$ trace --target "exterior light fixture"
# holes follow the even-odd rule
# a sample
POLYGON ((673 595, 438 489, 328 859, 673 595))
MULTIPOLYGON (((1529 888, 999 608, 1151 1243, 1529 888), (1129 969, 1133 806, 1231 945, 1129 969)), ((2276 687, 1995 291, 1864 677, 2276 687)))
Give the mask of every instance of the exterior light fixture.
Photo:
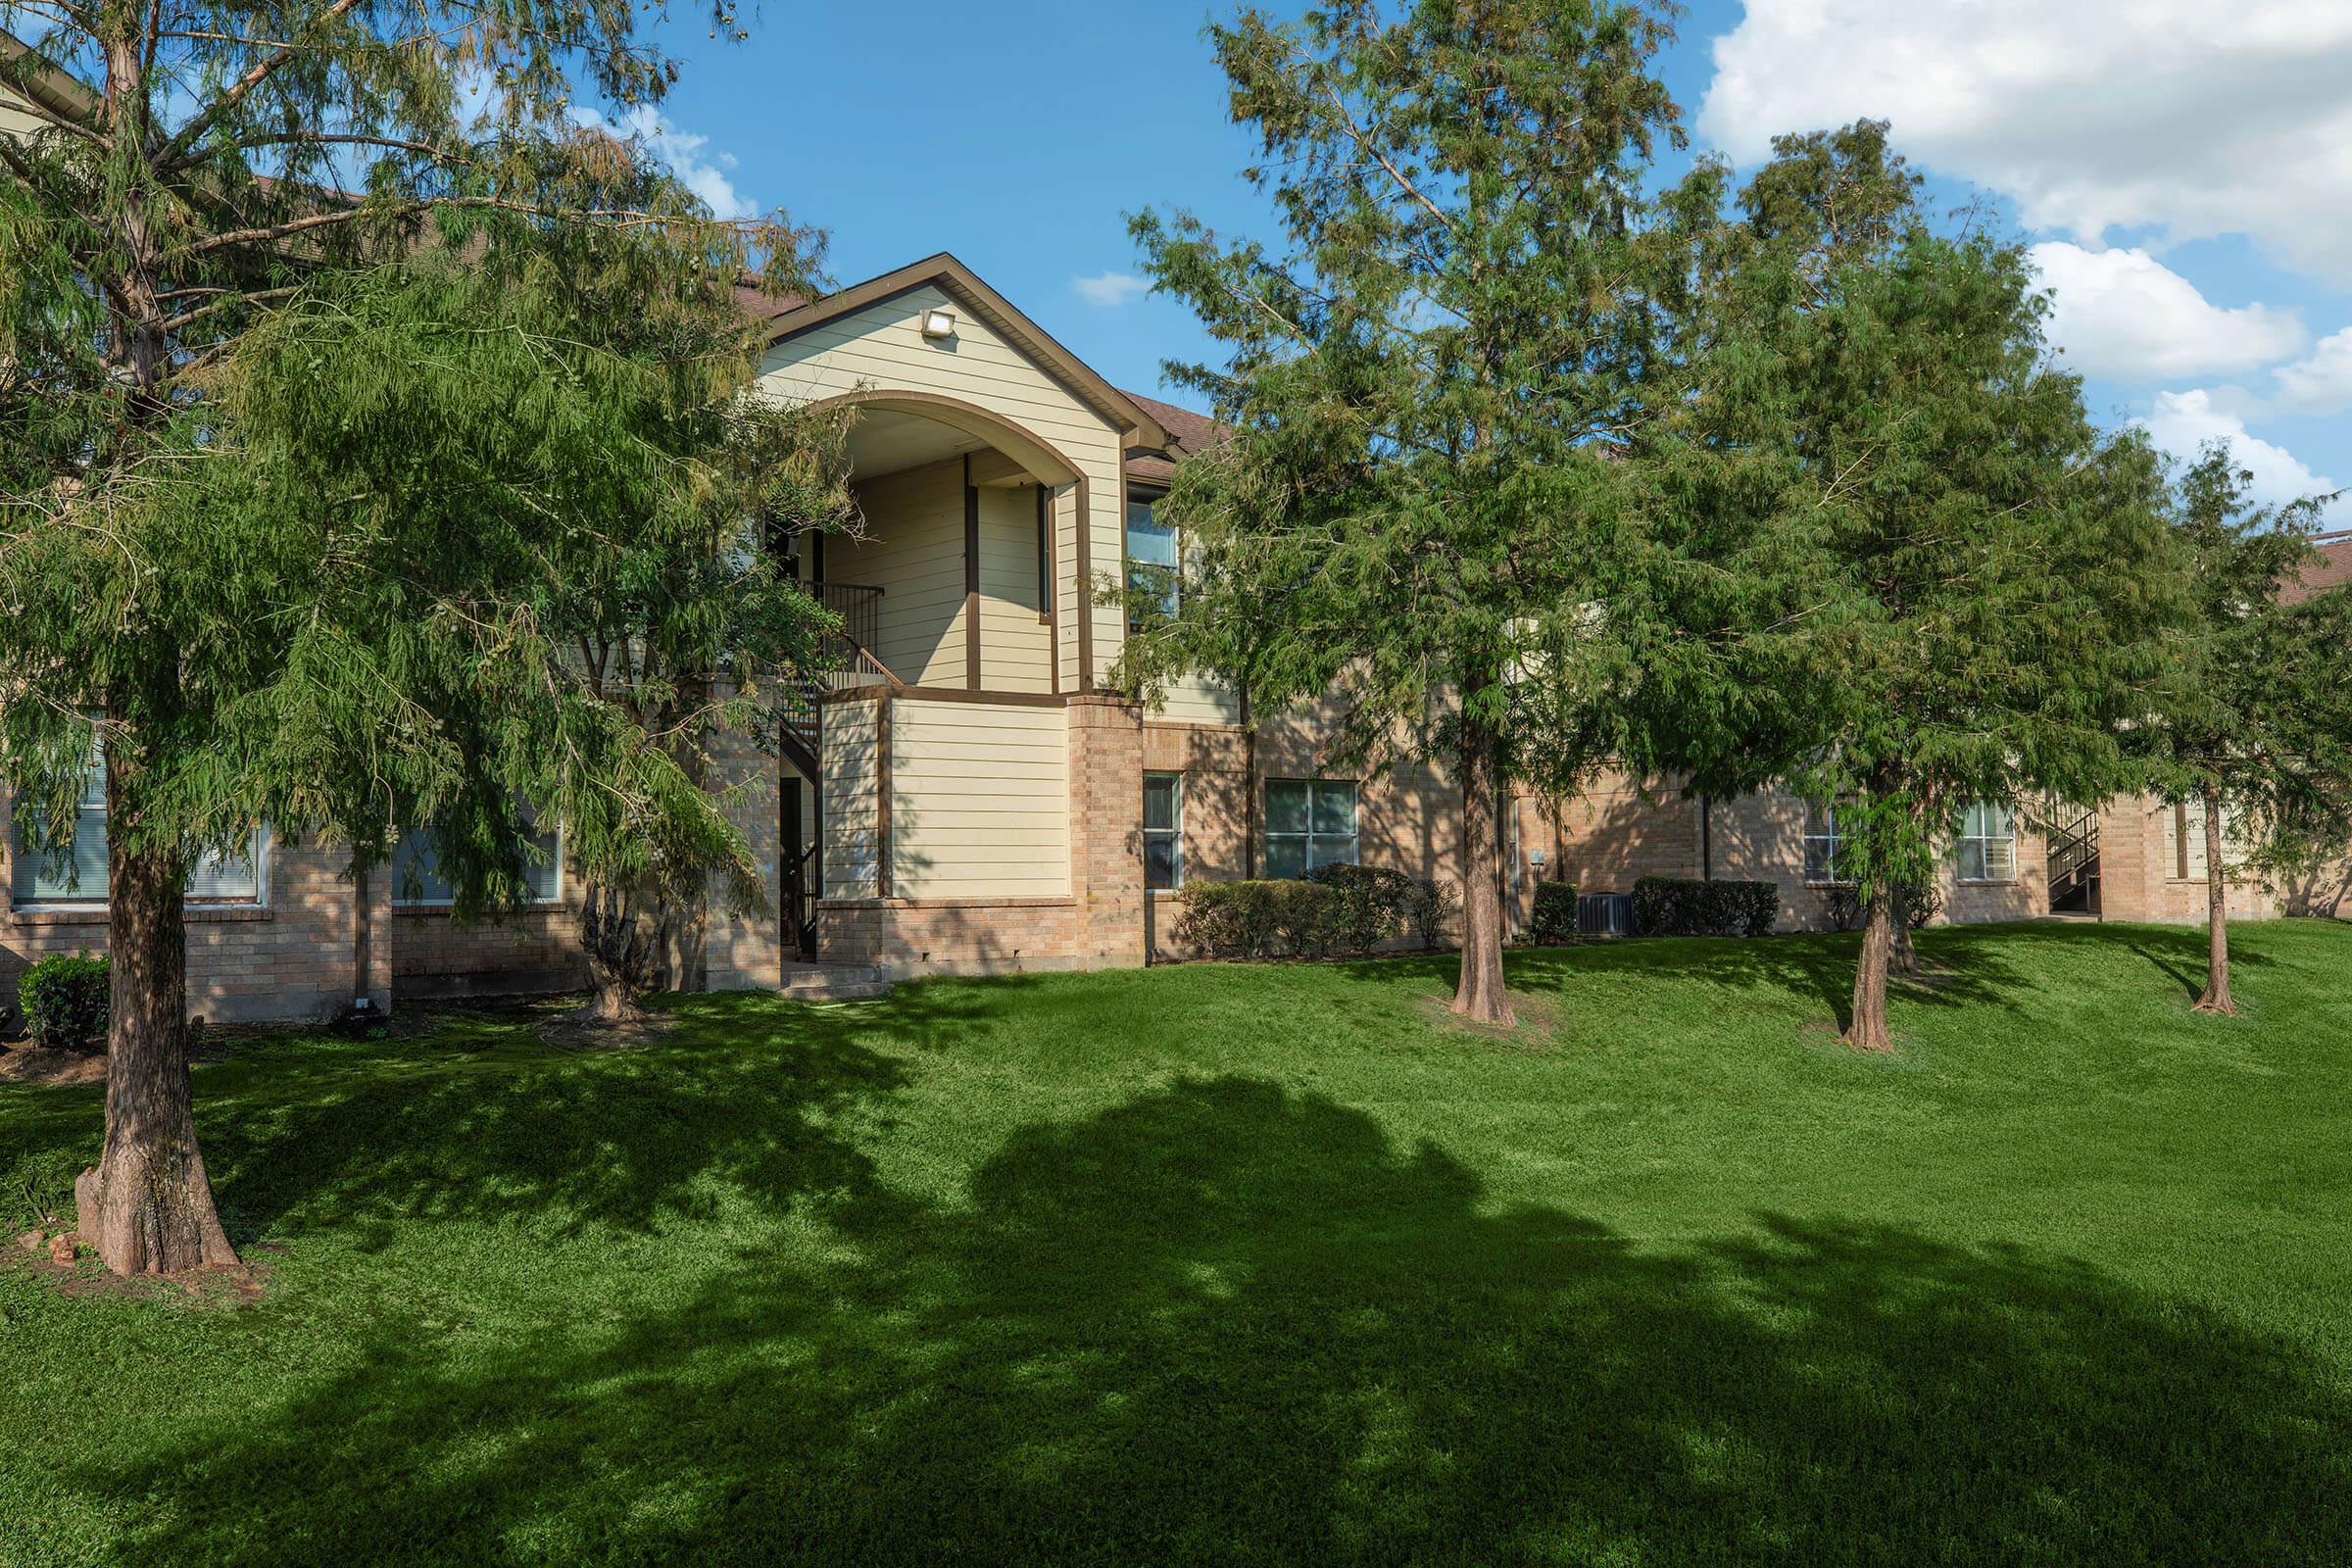
POLYGON ((920 315, 920 333, 926 340, 939 341, 954 337, 956 329, 956 317, 953 311, 941 308, 926 308, 920 315))

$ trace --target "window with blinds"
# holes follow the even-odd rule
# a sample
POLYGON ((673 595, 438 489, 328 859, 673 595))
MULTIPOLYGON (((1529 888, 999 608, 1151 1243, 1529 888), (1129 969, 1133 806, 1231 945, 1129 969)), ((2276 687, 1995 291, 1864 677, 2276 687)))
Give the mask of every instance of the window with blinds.
MULTIPOLYGON (((13 838, 12 898, 17 905, 106 905, 109 896, 108 814, 103 764, 92 762, 76 811, 71 846, 36 850, 30 845, 22 808, 17 814, 13 838)), ((210 851, 197 857, 188 871, 183 899, 190 905, 258 904, 262 900, 268 845, 267 830, 257 831, 246 854, 225 857, 210 851)))
MULTIPOLYGON (((445 906, 454 903, 454 887, 440 869, 429 833, 405 833, 394 850, 392 903, 404 906, 445 906)), ((524 873, 533 905, 560 902, 562 895, 562 843, 560 827, 531 835, 524 873)))

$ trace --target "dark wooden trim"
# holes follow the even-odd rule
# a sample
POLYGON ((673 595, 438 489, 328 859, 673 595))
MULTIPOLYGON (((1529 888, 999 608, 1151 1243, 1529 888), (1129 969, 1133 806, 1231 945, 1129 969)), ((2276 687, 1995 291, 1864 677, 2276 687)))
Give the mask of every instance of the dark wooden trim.
POLYGON ((1046 612, 1044 616, 1049 634, 1049 669, 1051 690, 1058 695, 1064 689, 1060 667, 1059 623, 1059 609, 1062 598, 1058 591, 1058 547, 1054 487, 1049 483, 1040 481, 1040 506, 1046 555, 1046 612))
POLYGON ((979 568, 979 491, 972 482, 970 456, 967 452, 962 458, 964 515, 963 545, 965 600, 965 685, 977 691, 982 683, 982 652, 979 568))
MULTIPOLYGON (((1093 611, 1091 575, 1091 492, 1086 476, 1081 472, 1076 482, 1077 520, 1075 554, 1076 609, 1079 615, 1078 636, 1078 691, 1083 694, 1094 691, 1093 647, 1093 611)), ((1119 481, 1122 504, 1121 527, 1123 523, 1124 474, 1119 481)))
POLYGON ((902 685, 894 687, 877 683, 819 695, 821 704, 844 704, 886 701, 894 696, 901 699, 1003 706, 1061 707, 1071 700, 1069 694, 979 690, 957 687, 902 685))
POLYGON ((877 704, 875 719, 876 741, 876 894, 885 900, 893 896, 893 864, 891 804, 893 785, 891 707, 891 692, 885 691, 877 704))
POLYGON ((810 564, 812 584, 820 586, 825 582, 825 552, 826 534, 820 531, 813 536, 810 564))

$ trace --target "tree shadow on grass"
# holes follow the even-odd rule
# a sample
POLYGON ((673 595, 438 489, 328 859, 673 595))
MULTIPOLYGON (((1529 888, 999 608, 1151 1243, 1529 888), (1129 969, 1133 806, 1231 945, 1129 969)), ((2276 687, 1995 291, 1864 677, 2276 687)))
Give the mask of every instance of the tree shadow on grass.
POLYGON ((882 1195, 845 1204, 824 1257, 729 1260, 677 1310, 485 1354, 387 1322, 360 1363, 283 1407, 250 1411, 148 1461, 79 1481, 145 1533, 133 1547, 187 1561, 452 1560, 1751 1562, 2340 1561, 2352 1547, 2352 1418, 2339 1384, 2299 1349, 2185 1301, 2152 1298, 2086 1266, 2022 1249, 1954 1247, 1897 1228, 1785 1215, 1678 1253, 1645 1250, 1591 1220, 1545 1208, 1493 1209, 1473 1173, 1434 1146, 1398 1149, 1361 1112, 1245 1077, 1175 1083, 1085 1120, 1018 1132, 973 1177, 964 1205, 921 1210, 882 1195))
POLYGON ((234 1084, 199 1080, 198 1115, 218 1192, 251 1226, 299 1232, 331 1229, 374 1249, 408 1219, 504 1220, 524 1213, 569 1235, 600 1224, 641 1231, 665 1218, 708 1218, 717 1195, 730 1188, 781 1206, 803 1197, 837 1201, 870 1188, 871 1167, 843 1125, 906 1083, 903 1062, 866 1042, 941 1046, 1013 1006, 1017 983, 976 987, 905 986, 879 1002, 817 1008, 751 996, 701 1001, 653 1046, 588 1054, 545 1044, 521 1017, 449 1028, 422 1039, 339 1048, 314 1039, 283 1048, 302 1053, 303 1095, 290 1100, 271 1083, 270 1062, 255 1056, 234 1084), (327 1065, 317 1053, 348 1050, 348 1063, 327 1065))
MULTIPOLYGON (((1592 978, 1620 974, 1648 981, 1683 981, 1739 994, 1773 989, 1820 1005, 1840 1030, 1848 1024, 1859 933, 1788 933, 1762 938, 1635 938, 1506 953, 1506 978, 1513 992, 1553 995, 1592 978)), ((2043 953, 2105 948, 2132 954, 2195 996, 2204 986, 2205 937, 2201 930, 2063 922, 2010 922, 1931 927, 1916 936, 1924 972, 1915 977, 1893 975, 1890 997, 1897 1009, 1915 1005, 1943 1009, 1989 1005, 2016 1009, 2043 985, 2016 962, 2018 944, 2028 942, 2043 953)), ((1458 979, 1458 957, 1451 954, 1363 960, 1338 967, 1350 978, 1369 981, 1422 980, 1450 990, 1458 979)), ((2257 952, 2233 952, 2233 964, 2259 970, 2274 961, 2257 952)))

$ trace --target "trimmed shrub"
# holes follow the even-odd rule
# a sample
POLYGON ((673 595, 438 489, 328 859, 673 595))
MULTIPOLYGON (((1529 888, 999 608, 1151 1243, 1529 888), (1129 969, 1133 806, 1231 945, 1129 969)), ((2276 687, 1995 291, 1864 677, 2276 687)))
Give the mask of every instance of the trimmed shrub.
POLYGON ((1326 888, 1330 895, 1326 938, 1330 950, 1345 954, 1362 954, 1396 935, 1404 921, 1405 906, 1411 894, 1412 880, 1393 868, 1335 862, 1309 871, 1305 883, 1326 888))
POLYGON ((1296 957, 1320 957, 1329 955, 1339 942, 1340 899, 1324 884, 1299 880, 1279 880, 1268 883, 1272 891, 1272 917, 1278 950, 1296 957))
POLYGON ((1429 879, 1412 879, 1407 886, 1402 911, 1406 925, 1423 951, 1435 951, 1444 943, 1458 904, 1458 897, 1450 884, 1429 879))
MULTIPOLYGON (((1926 927, 1941 909, 1943 899, 1942 889, 1933 884, 1907 884, 1896 887, 1897 912, 1913 931, 1926 927)), ((1834 929, 1843 931, 1858 928, 1864 921, 1866 909, 1858 888, 1851 884, 1840 884, 1825 890, 1824 897, 1827 915, 1834 929)))
POLYGON ((1188 882, 1179 895, 1181 909, 1175 933, 1179 942, 1204 955, 1223 957, 1257 957, 1272 953, 1275 941, 1274 891, 1278 884, 1263 881, 1220 882, 1188 882))
POLYGON ((1553 881, 1535 883, 1530 938, 1537 944, 1558 944, 1573 941, 1578 934, 1578 890, 1574 884, 1553 881))
POLYGON ((27 1033, 35 1046, 51 1049, 81 1050, 105 1039, 109 1020, 109 969, 107 957, 51 954, 27 967, 19 980, 20 1003, 27 1033))
POLYGON ((1769 934, 1781 908, 1777 885, 1767 882, 1643 877, 1637 881, 1633 898, 1634 928, 1638 935, 1692 935, 1760 936, 1769 934))
POLYGON ((1385 867, 1334 864, 1316 868, 1306 879, 1190 883, 1180 892, 1175 940, 1202 955, 1221 957, 1318 956, 1366 952, 1393 937, 1410 921, 1426 946, 1434 946, 1450 906, 1448 892, 1385 867))

